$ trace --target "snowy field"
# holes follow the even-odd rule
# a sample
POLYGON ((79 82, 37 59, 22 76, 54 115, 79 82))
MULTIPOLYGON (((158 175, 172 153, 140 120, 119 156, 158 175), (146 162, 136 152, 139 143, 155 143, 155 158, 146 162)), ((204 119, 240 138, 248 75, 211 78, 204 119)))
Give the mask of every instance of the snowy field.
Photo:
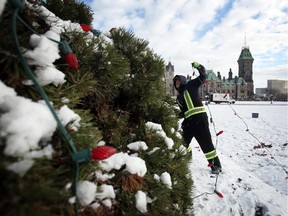
MULTIPOLYGON (((193 157, 191 165, 191 171, 193 174, 194 186, 193 190, 194 212, 195 216, 212 215, 243 215, 247 216, 262 215, 279 215, 284 216, 288 215, 287 204, 288 206, 287 191, 288 176, 272 157, 274 157, 287 171, 288 167, 288 158, 287 133, 288 125, 287 120, 288 104, 284 102, 273 102, 272 106, 269 102, 237 102, 232 107, 243 119, 247 123, 250 132, 254 134, 259 140, 269 147, 263 148, 253 148, 258 146, 259 142, 246 131, 246 125, 235 115, 233 110, 226 104, 217 105, 213 104, 209 105, 216 128, 216 132, 223 130, 224 132, 218 138, 218 144, 217 151, 221 161, 223 169, 223 173, 219 175, 218 179, 217 190, 223 194, 223 199, 214 194, 205 194, 199 197, 195 197, 206 192, 213 193, 216 180, 215 176, 211 175, 207 166, 207 162, 195 139, 192 140, 191 144, 193 148, 193 157), (259 113, 259 118, 252 118, 252 113, 259 113)), ((215 142, 215 132, 211 123, 210 128, 213 140, 215 142)))

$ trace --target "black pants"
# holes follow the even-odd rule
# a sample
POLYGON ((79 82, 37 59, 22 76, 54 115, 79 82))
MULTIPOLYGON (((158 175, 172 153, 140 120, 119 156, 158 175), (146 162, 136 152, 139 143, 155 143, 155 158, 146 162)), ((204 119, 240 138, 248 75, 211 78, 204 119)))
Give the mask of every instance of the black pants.
MULTIPOLYGON (((184 140, 187 148, 194 136, 195 138, 199 144, 204 154, 211 152, 215 150, 214 145, 213 145, 210 132, 209 127, 208 117, 206 113, 201 113, 184 120, 182 124, 183 134, 184 140)), ((218 156, 216 157, 208 160, 209 164, 219 167, 221 167, 221 164, 219 159, 218 156)))

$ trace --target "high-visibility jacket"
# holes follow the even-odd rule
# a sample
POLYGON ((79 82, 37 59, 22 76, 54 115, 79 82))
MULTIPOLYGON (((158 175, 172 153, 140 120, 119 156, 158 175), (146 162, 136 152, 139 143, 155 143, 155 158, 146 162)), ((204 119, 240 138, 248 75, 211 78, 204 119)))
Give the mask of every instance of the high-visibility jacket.
POLYGON ((200 87, 204 82, 206 78, 205 68, 201 65, 197 68, 200 73, 199 77, 195 79, 191 80, 187 82, 187 78, 181 75, 176 75, 173 81, 174 81, 174 85, 176 89, 177 89, 179 94, 177 97, 177 101, 181 110, 179 117, 183 118, 184 117, 186 119, 192 116, 206 112, 201 101, 200 100, 199 89, 200 87), (176 84, 175 83, 177 79, 179 79, 181 84, 179 88, 176 88, 176 84))
POLYGON ((188 109, 187 110, 184 114, 184 115, 186 119, 190 117, 191 116, 202 113, 205 113, 206 111, 204 107, 202 106, 194 107, 193 102, 188 91, 186 89, 184 92, 184 98, 186 105, 188 109))

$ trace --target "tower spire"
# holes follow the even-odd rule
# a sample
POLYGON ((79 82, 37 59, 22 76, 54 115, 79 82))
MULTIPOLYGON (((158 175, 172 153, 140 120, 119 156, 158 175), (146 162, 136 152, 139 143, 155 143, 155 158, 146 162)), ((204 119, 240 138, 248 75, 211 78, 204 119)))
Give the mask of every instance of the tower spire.
POLYGON ((245 31, 244 38, 244 45, 243 49, 245 49, 245 48, 249 49, 249 47, 247 45, 246 33, 245 31))

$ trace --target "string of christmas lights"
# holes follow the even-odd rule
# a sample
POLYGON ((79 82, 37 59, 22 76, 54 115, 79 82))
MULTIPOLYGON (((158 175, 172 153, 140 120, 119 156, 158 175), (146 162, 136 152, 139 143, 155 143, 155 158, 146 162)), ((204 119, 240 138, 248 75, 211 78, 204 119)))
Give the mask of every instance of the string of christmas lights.
MULTIPOLYGON (((61 134, 66 142, 69 146, 72 152, 71 154, 72 160, 74 164, 75 169, 73 181, 73 191, 75 198, 75 215, 79 215, 78 209, 77 198, 77 185, 79 173, 79 164, 93 160, 103 160, 107 158, 116 153, 117 150, 115 148, 108 146, 99 146, 95 148, 91 149, 87 149, 80 151, 78 151, 74 143, 66 129, 62 124, 55 110, 50 103, 49 99, 47 95, 44 90, 38 82, 31 70, 27 62, 22 53, 19 42, 17 32, 17 28, 16 24, 18 20, 34 33, 36 32, 37 35, 40 35, 29 26, 18 14, 23 11, 25 5, 25 1, 21 0, 8 0, 9 5, 12 11, 12 16, 11 20, 12 30, 13 39, 17 50, 17 54, 20 60, 20 62, 24 70, 35 85, 37 90, 45 102, 57 123, 59 129, 61 134)), ((77 58, 73 53, 67 41, 63 39, 61 42, 49 39, 59 44, 59 48, 61 52, 65 55, 66 60, 68 64, 71 69, 78 69, 78 62, 77 58)))

